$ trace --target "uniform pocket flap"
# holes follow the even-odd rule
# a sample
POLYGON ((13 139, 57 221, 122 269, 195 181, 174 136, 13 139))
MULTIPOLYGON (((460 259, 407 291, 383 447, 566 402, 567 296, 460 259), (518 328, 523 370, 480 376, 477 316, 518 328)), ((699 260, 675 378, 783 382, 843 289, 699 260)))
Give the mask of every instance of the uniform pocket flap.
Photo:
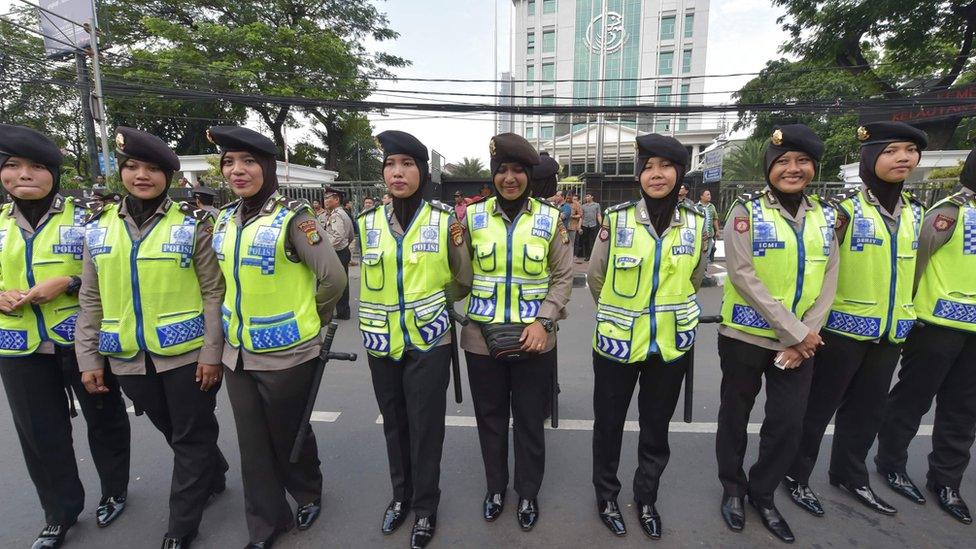
POLYGON ((637 267, 642 263, 643 258, 634 256, 627 256, 617 255, 614 259, 614 265, 615 269, 629 269, 637 267))
POLYGON ((484 243, 478 244, 476 251, 477 257, 482 258, 486 258, 494 255, 496 243, 492 242, 490 243, 484 243))
POLYGON ((524 245, 524 251, 526 258, 532 261, 540 262, 544 260, 546 254, 546 250, 543 246, 528 244, 524 245))
POLYGON ((383 252, 371 252, 363 255, 362 260, 362 264, 368 266, 374 266, 379 264, 382 260, 383 252))

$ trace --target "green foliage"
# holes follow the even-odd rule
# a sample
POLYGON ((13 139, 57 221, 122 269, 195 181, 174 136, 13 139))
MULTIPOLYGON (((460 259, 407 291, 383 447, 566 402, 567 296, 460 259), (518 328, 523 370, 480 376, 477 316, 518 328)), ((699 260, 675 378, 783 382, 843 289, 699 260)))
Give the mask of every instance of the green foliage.
POLYGON ((927 179, 932 180, 941 180, 945 179, 958 180, 963 168, 964 164, 961 160, 956 166, 941 168, 937 168, 930 171, 927 175, 927 179))
POLYGON ((726 155, 723 162, 723 180, 727 181, 748 182, 764 182, 765 178, 763 160, 766 143, 766 139, 754 138, 745 141, 726 155))
POLYGON ((480 159, 471 157, 464 157, 462 160, 453 171, 453 175, 458 177, 481 178, 487 178, 491 175, 489 170, 485 168, 484 164, 480 159))

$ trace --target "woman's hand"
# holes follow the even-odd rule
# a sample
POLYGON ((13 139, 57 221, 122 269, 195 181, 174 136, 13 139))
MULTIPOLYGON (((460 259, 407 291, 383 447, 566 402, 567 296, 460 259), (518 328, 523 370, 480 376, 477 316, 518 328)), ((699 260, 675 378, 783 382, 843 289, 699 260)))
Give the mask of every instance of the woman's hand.
POLYGON ((793 369, 798 367, 804 362, 804 357, 799 350, 793 347, 789 347, 777 354, 776 363, 783 367, 783 369, 793 369))
POLYGON ((20 307, 19 303, 23 298, 25 294, 23 291, 16 289, 12 289, 0 293, 0 312, 7 313, 11 313, 20 307))
POLYGON ((109 389, 104 384, 104 369, 97 369, 99 370, 94 370, 82 372, 81 377, 82 383, 90 394, 101 394, 108 393, 109 389))
POLYGON ((197 367, 195 378, 196 382, 200 383, 200 387, 201 391, 207 391, 218 384, 221 379, 222 370, 220 365, 203 364, 201 362, 197 367))
POLYGON ((520 342, 522 342, 521 350, 536 353, 541 353, 545 347, 548 339, 548 333, 540 322, 533 322, 527 326, 523 331, 520 338, 520 342))
POLYGON ((65 293, 71 281, 71 276, 64 276, 47 279, 37 284, 26 293, 17 304, 17 308, 27 304, 43 304, 52 301, 56 298, 65 293))

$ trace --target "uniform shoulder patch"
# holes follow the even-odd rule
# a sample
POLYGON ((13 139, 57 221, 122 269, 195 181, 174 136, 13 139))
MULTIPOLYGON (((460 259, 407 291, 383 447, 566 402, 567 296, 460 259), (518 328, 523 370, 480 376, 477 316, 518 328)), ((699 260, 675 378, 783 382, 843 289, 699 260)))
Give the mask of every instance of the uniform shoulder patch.
POLYGON ((937 232, 944 232, 950 229, 956 222, 957 220, 940 213, 937 216, 933 222, 933 226, 937 232))
POLYGON ((637 200, 632 200, 610 207, 606 209, 605 214, 609 214, 609 213, 623 210, 632 206, 637 203, 637 200))
POLYGON ((699 216, 699 217, 705 217, 704 211, 695 204, 688 201, 683 202, 679 203, 678 207, 682 208, 699 216))
POLYGON ((429 202, 432 208, 447 213, 453 213, 453 209, 444 203, 436 200, 433 200, 429 202))
POLYGON ((569 244, 569 238, 568 231, 564 223, 560 222, 558 225, 558 229, 561 240, 563 244, 569 244))
POLYGON ((181 202, 179 206, 179 211, 185 215, 192 217, 199 221, 204 221, 210 217, 210 213, 206 210, 197 208, 189 203, 187 202, 181 202))
POLYGON ((380 204, 376 204, 373 206, 360 212, 357 216, 357 219, 366 215, 384 205, 381 202, 380 204))
POLYGON ((461 247, 464 243, 464 238, 463 240, 465 230, 463 224, 455 220, 450 226, 449 231, 451 242, 455 247, 461 247))
POLYGON ((313 246, 319 244, 322 240, 321 236, 319 233, 316 221, 313 217, 309 219, 305 219, 298 223, 298 229, 304 233, 309 244, 313 246))

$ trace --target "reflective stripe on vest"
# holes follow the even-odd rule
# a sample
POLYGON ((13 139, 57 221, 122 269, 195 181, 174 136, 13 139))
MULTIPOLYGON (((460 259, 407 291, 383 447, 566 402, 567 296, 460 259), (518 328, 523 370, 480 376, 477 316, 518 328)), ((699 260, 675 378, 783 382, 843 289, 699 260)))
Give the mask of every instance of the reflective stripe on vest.
POLYGON ((550 272, 548 262, 549 247, 557 232, 558 210, 533 198, 528 199, 528 210, 520 212, 508 227, 501 214, 495 214, 497 197, 493 197, 468 206, 466 215, 473 253, 472 264, 474 279, 467 309, 467 316, 480 323, 530 323, 534 321, 548 292, 550 272))
POLYGON ((130 359, 141 350, 162 356, 176 356, 200 348, 203 344, 204 327, 202 295, 192 260, 199 221, 181 212, 178 205, 171 203, 162 218, 137 240, 132 239, 127 222, 118 215, 118 205, 108 205, 98 219, 88 224, 85 236, 91 259, 96 267, 103 315, 99 337, 99 352, 104 355, 130 359))
MULTIPOLYGON (((802 231, 795 228, 780 213, 778 209, 767 206, 762 196, 744 204, 751 217, 752 260, 756 275, 766 288, 770 295, 788 309, 800 320, 810 308, 821 291, 831 244, 834 238, 835 211, 815 196, 807 196, 814 207, 805 211, 802 231)), ((742 297, 729 280, 725 285, 722 310, 723 324, 743 332, 773 339, 779 338, 766 319, 742 297)))
MULTIPOLYGON (((932 255, 921 278, 914 302, 918 318, 928 323, 950 328, 976 333, 976 248, 976 199, 971 199, 959 209, 959 213, 953 233, 949 240, 932 255)), ((949 198, 935 205, 940 207, 949 198)))
POLYGON ((360 328, 364 346, 371 355, 399 360, 408 346, 425 352, 435 346, 450 328, 445 290, 452 277, 448 257, 450 215, 424 202, 399 239, 393 232, 384 207, 377 208, 359 219, 362 255, 362 267, 360 299, 360 328))
POLYGON ((662 238, 655 237, 650 226, 636 222, 636 206, 608 213, 608 223, 611 228, 606 279, 598 299, 593 349, 608 359, 623 363, 643 362, 650 354, 659 354, 666 363, 676 360, 693 347, 700 311, 691 279, 700 259, 703 225, 703 219, 684 209, 680 210, 682 225, 671 227, 662 238))
MULTIPOLYGON (((69 199, 63 200, 64 210, 53 214, 28 238, 18 226, 12 212, 12 204, 4 205, 0 213, 0 272, 2 276, 2 289, 28 289, 43 281, 57 277, 80 275, 84 232, 83 220, 88 211, 69 199)), ((10 313, 0 314, 0 356, 22 356, 34 353, 42 341, 49 340, 62 347, 73 344, 75 324, 79 308, 77 296, 63 294, 48 303, 26 305, 10 313)))
POLYGON ((916 252, 923 213, 921 207, 905 196, 896 231, 897 238, 893 239, 877 206, 868 203, 863 191, 855 196, 842 202, 841 206, 850 218, 845 234, 844 244, 840 248, 840 267, 837 292, 825 325, 825 329, 857 340, 872 340, 884 337, 895 343, 903 342, 914 324, 916 317, 912 297, 916 252))
POLYGON ((285 350, 315 338, 320 331, 321 323, 316 307, 316 293, 317 281, 314 273, 303 262, 290 260, 285 252, 289 223, 296 213, 281 204, 280 200, 268 215, 261 214, 242 227, 236 223, 236 205, 221 211, 212 240, 226 285, 222 314, 225 338, 235 348, 243 347, 250 352, 259 353, 285 350))

